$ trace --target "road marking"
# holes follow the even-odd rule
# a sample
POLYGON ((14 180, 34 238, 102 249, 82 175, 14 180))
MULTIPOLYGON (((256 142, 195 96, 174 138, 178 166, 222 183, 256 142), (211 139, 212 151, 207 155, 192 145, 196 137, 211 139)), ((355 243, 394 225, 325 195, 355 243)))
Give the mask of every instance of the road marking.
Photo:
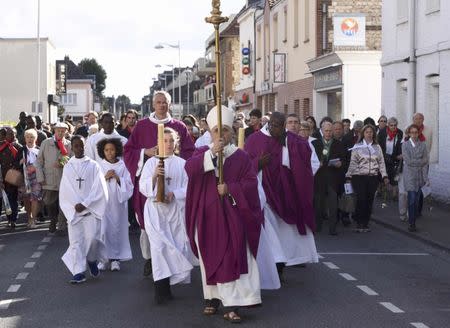
POLYGON ((340 268, 331 262, 321 262, 325 265, 330 269, 337 270, 335 269, 339 269, 340 268))
POLYGON ((319 254, 324 255, 357 255, 378 256, 430 256, 430 254, 428 253, 393 253, 373 252, 326 252, 324 253, 322 252, 319 254))
POLYGON ((1 246, 0 244, 0 251, 6 246, 2 244, 1 246))
POLYGON ((349 281, 356 281, 357 279, 350 275, 351 274, 345 273, 339 273, 342 277, 349 281))
POLYGON ((357 288, 358 288, 368 295, 371 296, 375 296, 379 295, 379 294, 367 286, 363 285, 358 285, 357 288))
POLYGON ((25 268, 33 268, 35 266, 36 262, 27 262, 24 267, 25 268))
POLYGON ((47 247, 47 245, 42 245, 38 246, 37 250, 45 250, 47 247))
POLYGON ((48 228, 40 228, 42 229, 37 228, 39 229, 25 230, 16 232, 6 233, 5 233, 1 235, 2 237, 15 235, 26 234, 34 233, 44 231, 48 231, 48 228))
POLYGON ((380 304, 389 310, 394 313, 403 313, 405 312, 393 304, 389 302, 381 302, 378 304, 380 304))
POLYGON ((7 292, 10 293, 14 293, 18 291, 20 289, 21 285, 19 284, 13 284, 15 285, 11 285, 8 289, 7 292))
POLYGON ((27 272, 22 272, 18 274, 16 278, 16 280, 24 280, 28 277, 29 273, 27 272))
POLYGON ((319 254, 318 253, 318 257, 319 259, 323 259, 324 257, 319 254))
POLYGON ((12 301, 12 299, 7 299, 9 300, 0 300, 0 310, 7 310, 12 301))
POLYGON ((417 323, 411 323, 411 325, 417 328, 429 328, 428 326, 423 323, 419 322, 417 323))
POLYGON ((42 253, 43 252, 34 252, 32 256, 30 257, 33 258, 37 258, 41 257, 42 253))
POLYGON ((46 237, 42 239, 42 242, 45 243, 49 243, 51 241, 52 237, 46 237))

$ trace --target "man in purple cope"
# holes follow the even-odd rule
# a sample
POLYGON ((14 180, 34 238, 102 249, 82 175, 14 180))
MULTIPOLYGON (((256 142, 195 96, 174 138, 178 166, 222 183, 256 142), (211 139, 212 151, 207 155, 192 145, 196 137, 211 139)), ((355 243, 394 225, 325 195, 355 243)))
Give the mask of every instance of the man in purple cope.
POLYGON ((162 124, 175 130, 178 134, 180 138, 180 157, 186 160, 191 156, 195 148, 193 142, 188 133, 186 126, 182 122, 172 118, 169 112, 171 97, 166 91, 156 91, 153 97, 153 104, 154 112, 150 114, 150 118, 145 118, 137 122, 127 143, 124 148, 124 161, 134 183, 133 203, 137 218, 141 229, 140 244, 143 257, 146 261, 144 269, 144 275, 147 276, 151 274, 151 258, 149 241, 145 232, 145 228, 143 212, 146 200, 145 196, 140 193, 139 188, 139 181, 142 170, 147 159, 157 155, 157 142, 158 124, 162 124))
POLYGON ((285 129, 286 116, 279 112, 274 112, 269 122, 259 131, 253 134, 246 140, 245 149, 252 160, 254 169, 258 171, 258 177, 263 186, 258 190, 264 195, 260 198, 267 201, 261 205, 264 211, 265 223, 264 228, 268 236, 281 280, 284 266, 289 266, 307 263, 318 262, 318 256, 313 233, 315 229, 313 202, 313 190, 314 182, 311 164, 311 151, 308 141, 285 129))

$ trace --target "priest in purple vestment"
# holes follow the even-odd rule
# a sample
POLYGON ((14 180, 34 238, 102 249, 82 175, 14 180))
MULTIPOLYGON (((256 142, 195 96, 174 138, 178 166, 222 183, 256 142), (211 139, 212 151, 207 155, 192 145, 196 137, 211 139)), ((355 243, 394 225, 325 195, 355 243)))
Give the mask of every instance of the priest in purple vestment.
POLYGON ((157 142, 158 124, 162 124, 175 130, 178 134, 180 138, 180 157, 186 160, 191 156, 195 148, 193 142, 188 133, 186 126, 182 122, 172 118, 169 112, 169 108, 171 103, 171 95, 164 91, 156 91, 153 97, 153 104, 154 112, 150 114, 150 118, 145 118, 139 121, 136 125, 124 148, 124 161, 134 183, 133 204, 141 230, 140 244, 143 257, 147 260, 144 269, 144 275, 147 276, 151 274, 150 249, 148 238, 144 230, 145 229, 143 211, 145 205, 146 199, 139 191, 139 180, 142 169, 146 160, 157 154, 157 142))
POLYGON ((245 149, 248 153, 262 183, 262 192, 267 203, 263 205, 265 220, 265 230, 269 236, 280 276, 285 265, 295 265, 318 261, 318 257, 313 234, 315 230, 315 225, 313 205, 313 188, 314 182, 311 164, 311 151, 308 141, 285 129, 285 115, 279 112, 274 112, 269 122, 259 131, 253 134, 246 140, 245 149))
POLYGON ((235 322, 241 320, 237 311, 239 307, 261 304, 259 269, 256 260, 260 234, 263 218, 258 195, 256 173, 247 154, 231 143, 233 132, 232 127, 234 112, 224 106, 222 107, 223 135, 219 140, 217 122, 217 107, 213 108, 208 115, 207 120, 211 130, 213 144, 198 148, 192 157, 187 161, 185 168, 189 178, 186 202, 186 220, 187 230, 193 252, 200 260, 204 297, 208 301, 203 313, 208 315, 215 314, 221 302, 225 307, 232 307, 225 315, 225 319, 235 322), (222 150, 224 155, 224 183, 218 185, 217 155, 222 150))

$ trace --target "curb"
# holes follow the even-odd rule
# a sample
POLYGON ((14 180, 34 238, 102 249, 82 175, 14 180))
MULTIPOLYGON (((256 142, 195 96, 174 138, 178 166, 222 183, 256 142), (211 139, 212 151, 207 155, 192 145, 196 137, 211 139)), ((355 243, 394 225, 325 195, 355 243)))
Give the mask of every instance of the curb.
POLYGON ((377 218, 372 216, 371 220, 375 222, 380 225, 392 230, 399 232, 411 238, 422 242, 428 245, 438 249, 445 252, 450 253, 450 247, 442 244, 438 242, 425 238, 420 235, 420 233, 414 233, 414 234, 406 230, 407 229, 402 229, 392 224, 387 223, 377 218))

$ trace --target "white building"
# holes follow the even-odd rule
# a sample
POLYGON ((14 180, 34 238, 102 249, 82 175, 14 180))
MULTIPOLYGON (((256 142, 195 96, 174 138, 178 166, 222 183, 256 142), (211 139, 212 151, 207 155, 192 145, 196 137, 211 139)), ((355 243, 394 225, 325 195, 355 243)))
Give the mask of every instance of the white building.
POLYGON ((382 90, 382 110, 388 116, 396 116, 399 120, 400 125, 403 129, 412 122, 412 117, 415 112, 422 112, 425 117, 425 124, 433 130, 433 140, 430 158, 430 179, 434 196, 445 201, 450 201, 450 137, 450 131, 445 124, 450 121, 450 33, 450 1, 428 0, 398 0, 396 1, 384 1, 383 6, 383 48, 382 65, 383 69, 382 90))
POLYGON ((57 119, 57 110, 56 106, 49 106, 47 100, 49 95, 54 95, 56 90, 56 69, 55 60, 56 52, 55 48, 48 38, 41 38, 40 50, 40 78, 39 99, 42 106, 35 106, 38 93, 37 87, 38 65, 38 54, 37 39, 19 39, 15 38, 5 39, 0 39, 0 121, 18 121, 19 113, 25 111, 34 115, 42 115, 44 122, 55 122, 57 119))

